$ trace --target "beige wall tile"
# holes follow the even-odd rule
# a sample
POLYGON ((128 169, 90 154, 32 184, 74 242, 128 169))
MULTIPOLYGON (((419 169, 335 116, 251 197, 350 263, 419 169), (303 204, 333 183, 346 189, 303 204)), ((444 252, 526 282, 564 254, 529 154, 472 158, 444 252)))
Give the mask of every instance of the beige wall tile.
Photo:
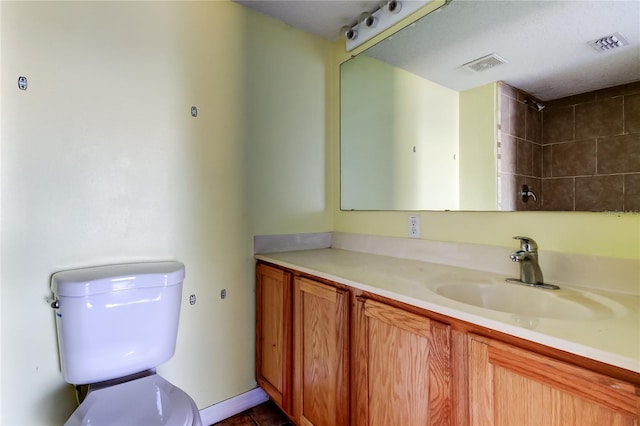
POLYGON ((596 140, 584 140, 555 144, 551 146, 552 153, 551 157, 551 176, 556 177, 562 177, 586 175, 591 175, 596 173, 596 140))
POLYGON ((630 95, 624 97, 624 129, 625 133, 640 133, 640 93, 636 94, 630 95))
POLYGON ((597 145, 598 155, 597 174, 606 174, 640 172, 640 133, 623 135, 603 138, 599 138, 597 145))
POLYGON ((624 211, 640 211, 640 173, 632 174, 624 175, 624 211))
POLYGON ((571 211, 574 210, 574 178, 553 178, 551 179, 543 179, 542 184, 543 201, 542 206, 543 210, 571 211))
POLYGON ((606 176, 575 177, 575 211, 621 211, 623 208, 623 175, 610 175, 606 176))
POLYGON ((576 105, 575 108, 575 139, 581 139, 596 138, 596 137, 617 135, 623 132, 623 97, 617 97, 615 98, 610 98, 599 101, 576 105))
POLYGON ((544 144, 559 142, 569 141, 574 139, 574 107, 569 107, 555 108, 543 111, 543 121, 542 140, 544 144))

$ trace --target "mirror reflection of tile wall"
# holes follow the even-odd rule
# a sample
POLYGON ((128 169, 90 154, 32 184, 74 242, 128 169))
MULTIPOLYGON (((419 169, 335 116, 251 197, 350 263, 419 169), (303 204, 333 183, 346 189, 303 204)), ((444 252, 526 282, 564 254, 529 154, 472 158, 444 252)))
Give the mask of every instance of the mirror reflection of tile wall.
POLYGON ((505 201, 504 209, 510 206, 514 210, 621 211, 640 211, 640 82, 636 82, 546 102, 545 108, 540 112, 523 102, 531 95, 503 84, 498 85, 499 118, 498 125, 498 156, 501 199, 505 201), (522 202, 518 195, 519 189, 525 182, 538 197, 537 201, 522 202))
POLYGON ((542 210, 542 113, 525 103, 526 99, 533 98, 528 93, 512 87, 502 82, 498 82, 498 113, 497 152, 499 196, 498 209, 503 211, 526 210, 542 210), (527 185, 534 194, 536 199, 530 196, 527 202, 523 202, 519 194, 523 185, 527 185))

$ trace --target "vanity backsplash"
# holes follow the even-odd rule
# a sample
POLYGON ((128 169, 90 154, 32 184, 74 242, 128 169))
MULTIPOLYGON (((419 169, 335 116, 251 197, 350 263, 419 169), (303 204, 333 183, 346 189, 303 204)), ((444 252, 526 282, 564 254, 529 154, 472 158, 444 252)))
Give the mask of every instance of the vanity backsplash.
MULTIPOLYGON (((416 239, 332 232, 333 233, 318 233, 258 236, 254 237, 254 253, 264 253, 329 248, 368 253, 447 265, 500 274, 506 277, 519 277, 519 266, 510 260, 510 254, 520 246, 516 240, 511 248, 486 245, 433 241, 416 239)), ((640 295, 640 260, 601 257, 545 251, 543 242, 539 249, 539 260, 546 282, 561 285, 567 285, 640 295)))

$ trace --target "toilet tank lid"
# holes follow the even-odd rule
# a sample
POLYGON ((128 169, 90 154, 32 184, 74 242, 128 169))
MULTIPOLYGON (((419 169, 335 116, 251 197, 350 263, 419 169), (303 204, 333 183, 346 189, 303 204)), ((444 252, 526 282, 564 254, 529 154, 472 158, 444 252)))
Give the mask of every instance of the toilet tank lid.
POLYGON ((85 297, 91 295, 116 291, 155 287, 166 287, 181 284, 185 276, 185 268, 182 263, 174 261, 165 261, 161 262, 152 262, 121 264, 92 267, 62 271, 53 274, 51 281, 51 289, 56 296, 75 297, 85 297))

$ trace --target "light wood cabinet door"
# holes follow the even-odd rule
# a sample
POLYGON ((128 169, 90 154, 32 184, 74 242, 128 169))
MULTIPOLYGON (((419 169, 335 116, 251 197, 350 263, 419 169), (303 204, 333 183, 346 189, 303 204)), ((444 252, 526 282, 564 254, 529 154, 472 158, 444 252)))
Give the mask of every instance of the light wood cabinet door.
POLYGON ((610 426, 637 425, 639 421, 640 396, 635 386, 585 369, 486 338, 471 335, 469 345, 470 416, 472 425, 511 426, 591 426, 610 426))
POLYGON ((292 348, 292 273, 263 264, 258 264, 256 271, 256 379, 259 385, 280 408, 288 414, 291 410, 291 384, 292 348))
POLYGON ((359 298, 356 302, 354 326, 355 339, 353 400, 352 404, 356 407, 352 413, 352 423, 356 425, 385 426, 394 425, 450 425, 452 417, 450 351, 450 326, 373 300, 359 298))
POLYGON ((302 277, 294 277, 294 322, 293 419, 300 425, 330 426, 347 425, 349 420, 349 388, 348 384, 349 340, 349 295, 347 291, 302 277))

